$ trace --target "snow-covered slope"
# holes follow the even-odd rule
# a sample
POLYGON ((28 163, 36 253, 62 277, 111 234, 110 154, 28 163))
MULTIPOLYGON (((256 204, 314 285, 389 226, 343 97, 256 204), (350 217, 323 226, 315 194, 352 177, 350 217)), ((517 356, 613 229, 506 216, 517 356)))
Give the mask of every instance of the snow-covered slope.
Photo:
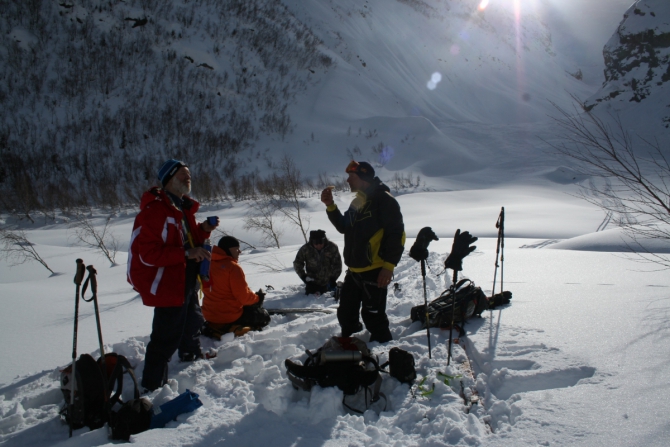
MULTIPOLYGON (((386 168, 387 177, 396 172, 413 173, 434 179, 431 186, 450 189, 456 185, 445 180, 454 175, 493 169, 503 176, 486 176, 504 181, 507 163, 522 164, 535 173, 552 165, 543 155, 544 139, 553 139, 552 102, 566 109, 577 99, 594 94, 593 80, 578 80, 585 44, 568 37, 578 25, 582 42, 585 35, 583 19, 571 21, 561 3, 548 0, 516 1, 444 0, 274 0, 114 1, 92 0, 71 3, 54 0, 39 2, 6 1, 6 11, 0 18, 0 97, 4 103, 0 111, 0 167, 7 178, 1 185, 10 207, 21 208, 78 206, 85 201, 112 205, 135 200, 153 178, 154 167, 167 157, 186 158, 195 173, 200 196, 209 199, 220 196, 229 182, 246 173, 267 173, 284 154, 291 155, 308 178, 323 172, 341 174, 326 158, 342 163, 351 158, 366 159, 386 168), (123 172, 122 186, 110 178, 115 172, 123 172)), ((657 129, 647 137, 668 137, 657 129)))

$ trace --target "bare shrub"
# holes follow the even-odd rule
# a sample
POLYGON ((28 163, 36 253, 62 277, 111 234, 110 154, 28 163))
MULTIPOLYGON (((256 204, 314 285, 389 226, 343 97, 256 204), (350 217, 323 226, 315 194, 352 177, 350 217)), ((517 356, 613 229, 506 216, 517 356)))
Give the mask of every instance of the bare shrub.
POLYGON ((305 214, 305 206, 303 198, 305 187, 300 171, 296 166, 294 161, 290 156, 285 155, 280 162, 279 169, 281 175, 276 183, 278 194, 278 200, 275 200, 277 208, 286 220, 297 227, 302 233, 305 243, 308 241, 307 234, 309 227, 310 220, 309 216, 305 214))
POLYGON ((272 202, 265 199, 257 199, 252 202, 250 214, 244 218, 244 229, 261 233, 261 241, 268 247, 273 247, 280 248, 280 238, 283 232, 278 223, 277 209, 272 202))
POLYGON ((0 228, 0 255, 5 259, 13 266, 22 264, 26 262, 30 262, 35 261, 39 263, 53 274, 56 274, 48 265, 45 260, 41 257, 35 248, 34 244, 28 240, 24 230, 16 228, 0 228))
POLYGON ((420 187, 421 183, 421 177, 417 175, 416 177, 411 173, 406 174, 401 172, 395 172, 390 182, 391 188, 398 192, 402 190, 411 189, 420 187))
POLYGON ((111 215, 105 220, 104 225, 100 228, 96 227, 87 215, 79 211, 74 214, 74 221, 70 224, 70 228, 74 231, 74 235, 77 244, 86 247, 96 249, 103 253, 105 257, 109 260, 112 266, 118 265, 115 261, 115 257, 118 250, 118 241, 111 231, 110 227, 111 215))
POLYGON ((624 126, 618 116, 612 116, 612 125, 589 112, 571 114, 556 106, 560 116, 554 118, 560 130, 558 143, 547 142, 556 152, 576 162, 576 169, 579 173, 599 179, 582 186, 579 197, 599 207, 635 241, 635 246, 629 248, 643 259, 666 268, 670 268, 670 257, 648 251, 641 239, 655 239, 670 240, 670 164, 658 142, 639 138, 642 148, 635 146, 633 136, 624 126))

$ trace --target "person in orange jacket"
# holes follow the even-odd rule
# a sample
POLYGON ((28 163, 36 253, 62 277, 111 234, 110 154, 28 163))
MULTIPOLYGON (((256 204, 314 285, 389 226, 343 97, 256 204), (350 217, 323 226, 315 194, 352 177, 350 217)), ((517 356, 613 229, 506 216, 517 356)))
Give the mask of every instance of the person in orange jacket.
POLYGON ((262 306, 265 295, 261 288, 256 294, 249 288, 243 271, 238 261, 241 252, 239 241, 231 236, 223 236, 213 249, 210 267, 210 283, 203 288, 204 297, 202 305, 202 311, 205 321, 202 330, 202 334, 212 338, 218 339, 227 332, 237 332, 241 328, 248 327, 254 330, 261 330, 270 323, 270 317, 268 313, 262 306))

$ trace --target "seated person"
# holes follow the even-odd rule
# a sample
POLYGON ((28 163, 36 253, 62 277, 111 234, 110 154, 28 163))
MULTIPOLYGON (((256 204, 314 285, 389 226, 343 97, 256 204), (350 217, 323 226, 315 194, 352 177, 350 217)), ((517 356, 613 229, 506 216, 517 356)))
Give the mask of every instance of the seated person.
POLYGON ((342 260, 337 245, 326 238, 325 231, 321 230, 310 231, 310 237, 309 242, 300 248, 293 263, 294 269, 297 274, 306 285, 306 295, 313 294, 319 294, 335 290, 336 286, 336 282, 342 271, 342 260))
POLYGON ((262 306, 264 295, 262 289, 255 293, 248 287, 243 270, 238 263, 239 256, 241 252, 239 241, 231 236, 223 236, 213 249, 210 267, 210 282, 203 288, 204 296, 202 307, 202 311, 205 321, 202 330, 202 334, 212 338, 218 339, 227 332, 235 332, 238 336, 250 330, 261 330, 270 323, 270 317, 268 313, 262 306))

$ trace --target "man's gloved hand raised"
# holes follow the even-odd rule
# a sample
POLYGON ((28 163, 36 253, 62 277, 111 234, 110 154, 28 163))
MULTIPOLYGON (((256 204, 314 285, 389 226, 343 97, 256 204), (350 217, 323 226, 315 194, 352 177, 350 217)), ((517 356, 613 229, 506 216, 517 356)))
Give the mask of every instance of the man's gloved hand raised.
POLYGON ((467 231, 461 233, 460 229, 458 229, 455 234, 451 252, 445 261, 445 269, 451 269, 455 271, 462 271, 462 260, 473 251, 476 249, 476 246, 469 246, 479 239, 473 236, 467 231))
POLYGON ((419 261, 426 260, 429 254, 427 248, 430 242, 439 240, 435 233, 433 231, 431 227, 423 227, 419 232, 417 236, 414 244, 411 248, 409 254, 414 260, 419 261))

